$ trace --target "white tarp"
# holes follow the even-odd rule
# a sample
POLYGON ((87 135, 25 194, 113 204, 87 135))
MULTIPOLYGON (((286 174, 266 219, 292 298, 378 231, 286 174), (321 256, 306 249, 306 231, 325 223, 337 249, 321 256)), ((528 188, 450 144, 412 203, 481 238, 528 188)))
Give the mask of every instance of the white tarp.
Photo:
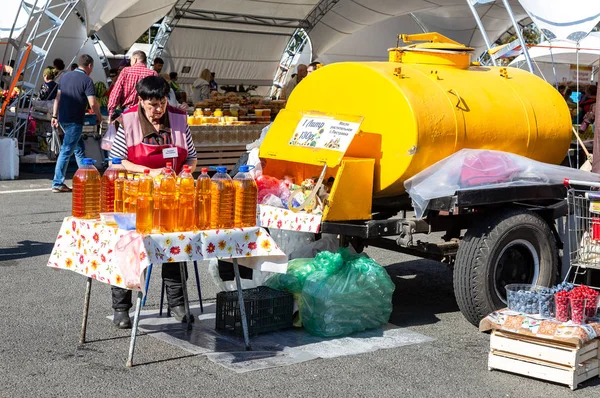
POLYGON ((565 40, 578 41, 584 37, 597 25, 600 20, 600 1, 596 0, 520 0, 521 4, 534 22, 548 40, 565 40))

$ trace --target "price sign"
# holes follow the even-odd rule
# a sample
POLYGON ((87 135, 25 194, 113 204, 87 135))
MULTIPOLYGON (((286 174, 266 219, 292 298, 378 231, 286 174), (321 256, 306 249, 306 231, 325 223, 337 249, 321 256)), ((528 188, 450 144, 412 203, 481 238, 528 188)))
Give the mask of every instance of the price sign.
POLYGON ((306 114, 299 122, 288 145, 321 149, 327 149, 341 152, 345 152, 356 134, 360 128, 362 118, 351 117, 312 115, 306 114))

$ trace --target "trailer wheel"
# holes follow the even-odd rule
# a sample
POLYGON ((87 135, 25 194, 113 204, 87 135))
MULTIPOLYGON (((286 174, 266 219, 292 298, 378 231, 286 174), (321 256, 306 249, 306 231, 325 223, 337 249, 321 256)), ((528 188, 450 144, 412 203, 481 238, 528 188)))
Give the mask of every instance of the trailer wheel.
POLYGON ((459 246, 454 267, 453 284, 457 303, 465 318, 474 325, 478 326, 481 319, 493 311, 506 306, 506 297, 505 286, 512 283, 530 283, 546 286, 551 286, 557 274, 559 258, 555 238, 550 227, 539 215, 526 210, 516 209, 492 216, 484 223, 469 228, 459 246))

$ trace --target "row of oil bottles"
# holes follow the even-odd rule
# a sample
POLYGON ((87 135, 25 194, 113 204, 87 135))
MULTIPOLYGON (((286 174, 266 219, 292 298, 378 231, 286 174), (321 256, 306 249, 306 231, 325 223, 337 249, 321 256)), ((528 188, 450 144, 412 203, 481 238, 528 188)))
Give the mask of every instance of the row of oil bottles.
POLYGON ((142 175, 128 173, 118 158, 112 159, 112 164, 101 177, 92 160, 86 158, 73 177, 73 192, 72 215, 79 218, 98 219, 100 212, 120 212, 136 214, 136 231, 146 235, 154 231, 168 232, 251 227, 256 225, 257 193, 257 185, 249 171, 249 166, 241 166, 238 173, 233 179, 228 175, 226 167, 216 167, 216 172, 211 180, 208 174, 208 169, 204 167, 198 178, 194 180, 189 166, 185 165, 180 174, 176 175, 171 163, 167 163, 159 175, 153 178, 147 168, 142 175))

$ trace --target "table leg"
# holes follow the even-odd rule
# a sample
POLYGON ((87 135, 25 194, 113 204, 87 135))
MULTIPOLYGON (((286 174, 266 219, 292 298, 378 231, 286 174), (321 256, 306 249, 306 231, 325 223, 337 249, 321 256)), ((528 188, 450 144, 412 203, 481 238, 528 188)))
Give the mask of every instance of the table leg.
POLYGON ((248 352, 252 350, 250 343, 245 307, 244 300, 241 283, 239 269, 237 259, 233 259, 233 265, 235 276, 237 288, 241 319, 245 345, 248 352))
POLYGON ((147 294, 148 294, 150 279, 153 265, 151 264, 149 264, 148 268, 147 266, 146 277, 145 286, 143 299, 142 304, 142 306, 145 306, 147 294))
POLYGON ((182 282, 182 286, 184 302, 185 311, 186 315, 187 329, 190 330, 192 329, 191 318, 187 288, 187 281, 185 277, 186 273, 185 272, 186 262, 180 262, 180 270, 182 282))
POLYGON ((126 363, 126 367, 131 367, 133 364, 133 357, 136 339, 139 320, 140 312, 142 305, 143 292, 138 290, 137 296, 136 307, 134 317, 134 321, 133 323, 128 358, 126 363))
POLYGON ((85 344, 87 324, 91 291, 92 278, 88 277, 86 284, 86 290, 84 298, 84 305, 82 325, 79 341, 79 344, 85 344))
POLYGON ((199 276, 197 264, 197 261, 194 261, 194 268, 196 280, 197 289, 199 297, 199 301, 200 305, 201 313, 203 313, 203 303, 201 289, 199 280, 199 276))

